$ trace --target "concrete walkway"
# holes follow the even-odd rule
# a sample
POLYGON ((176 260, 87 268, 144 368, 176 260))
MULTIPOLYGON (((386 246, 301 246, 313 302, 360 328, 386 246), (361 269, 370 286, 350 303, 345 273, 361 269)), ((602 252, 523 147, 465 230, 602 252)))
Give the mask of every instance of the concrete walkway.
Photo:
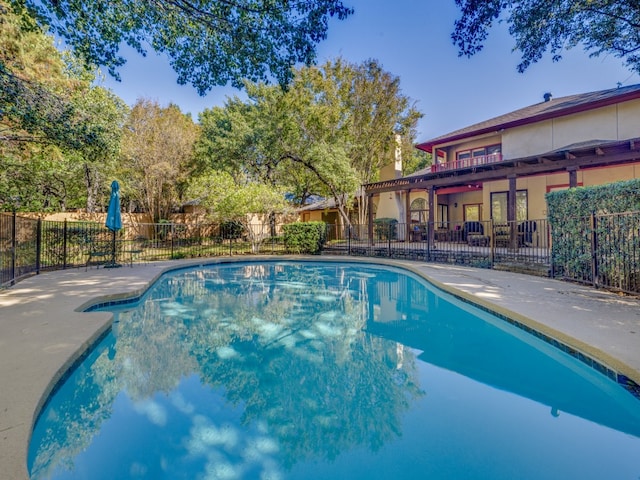
MULTIPOLYGON (((30 434, 35 416, 59 377, 87 346, 109 327, 110 313, 83 313, 79 312, 98 297, 117 298, 141 292, 166 269, 231 260, 227 259, 163 262, 114 269, 76 269, 42 274, 22 281, 12 288, 0 292, 0 478, 15 480, 27 480, 26 457, 30 434)), ((439 287, 527 325, 577 349, 640 384, 640 299, 621 296, 559 281, 504 272, 415 262, 339 257, 312 257, 312 261, 323 260, 352 261, 400 265, 427 277, 439 287)), ((233 261, 255 260, 257 258, 234 258, 233 261)), ((278 257, 279 260, 298 257, 278 257)))

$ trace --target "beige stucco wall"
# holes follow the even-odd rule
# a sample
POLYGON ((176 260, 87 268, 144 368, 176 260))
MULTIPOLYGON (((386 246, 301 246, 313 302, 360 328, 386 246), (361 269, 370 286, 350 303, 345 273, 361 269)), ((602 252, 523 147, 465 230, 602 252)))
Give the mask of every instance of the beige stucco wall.
POLYGON ((385 166, 380 169, 380 181, 390 180, 402 177, 402 168, 400 163, 400 170, 396 169, 396 164, 392 163, 385 166))
POLYGON ((638 99, 618 105, 618 138, 623 139, 627 139, 640 137, 640 99, 638 99))
POLYGON ((532 156, 549 152, 577 143, 592 140, 621 140, 640 137, 640 100, 634 100, 621 104, 608 106, 592 110, 532 124, 514 128, 504 132, 502 136, 502 149, 504 158, 509 159, 532 156))
POLYGON ((505 160, 516 158, 531 156, 535 154, 545 153, 553 150, 553 121, 549 120, 505 131, 502 136, 502 153, 505 160))
POLYGON ((375 218, 395 218, 400 222, 404 222, 404 219, 399 219, 399 212, 395 198, 393 193, 385 192, 380 194, 377 205, 376 213, 375 218))

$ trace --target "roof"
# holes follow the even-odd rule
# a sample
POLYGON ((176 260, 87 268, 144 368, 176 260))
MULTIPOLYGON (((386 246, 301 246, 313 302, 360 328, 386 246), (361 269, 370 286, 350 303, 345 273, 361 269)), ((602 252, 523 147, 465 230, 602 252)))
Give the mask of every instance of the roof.
POLYGON ((419 144, 415 147, 431 153, 434 146, 479 135, 559 117, 590 110, 634 99, 640 98, 640 84, 630 86, 567 96, 538 103, 446 134, 419 144))
POLYGON ((335 199, 331 198, 325 198, 320 200, 304 206, 298 209, 299 212, 306 211, 311 211, 331 209, 336 209, 336 204, 335 199))

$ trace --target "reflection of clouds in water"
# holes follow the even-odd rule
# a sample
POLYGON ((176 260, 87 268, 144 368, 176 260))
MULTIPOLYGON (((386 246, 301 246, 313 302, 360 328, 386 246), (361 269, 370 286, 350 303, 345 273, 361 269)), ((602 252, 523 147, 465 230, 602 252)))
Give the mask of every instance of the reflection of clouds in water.
POLYGON ((306 284, 302 282, 275 282, 275 285, 278 286, 291 289, 298 290, 304 290, 309 288, 308 284, 306 284))
POLYGON ((263 428, 258 428, 259 436, 250 437, 245 433, 240 432, 235 426, 228 424, 217 426, 206 417, 201 415, 196 415, 193 419, 193 425, 190 431, 190 437, 187 441, 187 450, 191 456, 206 456, 207 464, 203 478, 207 480, 231 480, 240 479, 252 473, 257 469, 260 473, 259 479, 270 480, 279 480, 283 478, 279 470, 278 463, 272 456, 279 453, 280 449, 277 441, 264 435, 263 428))
POLYGON ((170 301, 161 303, 161 308, 164 314, 172 316, 182 315, 193 310, 192 308, 189 308, 183 304, 178 302, 168 302, 170 301))
POLYGON ((195 409, 194 405, 186 400, 185 399, 179 390, 175 390, 171 393, 170 398, 171 402, 176 409, 182 413, 189 415, 193 413, 195 409))
POLYGON ((136 412, 147 417, 150 422, 158 426, 165 426, 167 421, 167 413, 165 408, 151 399, 133 403, 133 407, 136 412))
POLYGON ((306 339, 313 339, 317 338, 317 334, 316 333, 312 331, 307 329, 304 329, 300 331, 299 334, 306 339))
POLYGON ((255 325, 258 332, 263 339, 268 341, 274 339, 280 335, 283 331, 283 327, 274 323, 266 321, 260 318, 255 317, 250 321, 255 325))
POLYGON ((142 464, 138 462, 133 462, 130 467, 129 472, 131 478, 144 478, 147 474, 148 470, 147 466, 142 464))
POLYGON ((220 359, 224 360, 233 358, 238 356, 239 354, 233 347, 229 346, 224 346, 217 349, 216 353, 220 359))
POLYGON ((207 453, 212 446, 221 447, 228 452, 232 452, 236 447, 239 441, 239 434, 237 430, 229 424, 225 424, 218 428, 207 418, 201 415, 194 416, 194 425, 190 431, 191 437, 188 443, 187 447, 190 453, 194 455, 207 453))
POLYGON ((336 338, 340 336, 342 332, 342 329, 329 324, 325 322, 320 321, 314 324, 314 328, 319 331, 320 334, 325 337, 331 337, 336 338))
POLYGON ((334 302, 338 299, 336 295, 326 294, 320 294, 315 296, 315 300, 325 303, 334 302))

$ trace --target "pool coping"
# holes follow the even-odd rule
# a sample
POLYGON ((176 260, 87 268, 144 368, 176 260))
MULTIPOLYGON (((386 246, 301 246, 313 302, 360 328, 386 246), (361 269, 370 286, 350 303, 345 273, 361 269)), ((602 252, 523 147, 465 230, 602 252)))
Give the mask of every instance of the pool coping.
MULTIPOLYGON (((363 263, 400 267, 423 278, 435 287, 465 302, 470 303, 507 321, 566 351, 619 383, 630 381, 635 394, 640 383, 640 348, 635 350, 634 365, 600 347, 581 340, 577 331, 573 335, 554 326, 553 317, 541 321, 532 314, 527 316, 517 309, 509 308, 509 303, 495 299, 489 301, 468 288, 470 278, 480 285, 500 286, 506 292, 516 292, 541 281, 558 289, 577 289, 589 293, 594 291, 587 288, 547 279, 540 280, 517 274, 408 261, 337 256, 294 256, 231 257, 150 264, 114 271, 102 269, 85 272, 78 270, 46 273, 21 282, 9 290, 0 292, 0 338, 7 342, 11 338, 5 337, 5 324, 15 324, 9 320, 11 313, 20 313, 19 304, 7 306, 1 301, 8 297, 24 295, 28 297, 33 284, 43 283, 53 290, 68 276, 78 278, 81 286, 84 278, 98 283, 115 278, 119 279, 96 287, 82 295, 73 296, 58 306, 60 322, 70 322, 72 328, 80 327, 70 343, 55 358, 55 363, 49 363, 30 395, 39 394, 38 399, 28 398, 19 418, 7 419, 9 423, 0 421, 0 453, 0 470, 8 473, 15 480, 28 479, 26 468, 26 454, 33 424, 50 394, 72 365, 80 360, 87 349, 105 334, 111 326, 112 316, 109 312, 83 313, 96 304, 119 303, 127 299, 138 298, 161 276, 168 272, 200 266, 242 262, 287 261, 363 263), (126 277, 136 277, 137 281, 131 289, 131 282, 127 285, 126 277), (29 407, 31 411, 30 418, 25 418, 29 407), (45 388, 41 385, 49 374, 45 388)), ((31 311, 30 320, 34 325, 25 327, 22 331, 32 328, 45 316, 43 311, 31 311)), ((9 400, 7 408, 0 403, 0 418, 12 414, 11 401, 0 394, 0 399, 9 400)), ((609 312, 603 304, 602 310, 594 314, 602 323, 609 312)), ((629 299, 630 310, 640 307, 640 299, 629 299)), ((50 339, 48 346, 55 345, 56 339, 50 339)), ((11 378, 7 381, 20 383, 20 379, 11 378)), ((56 301, 50 301, 52 312, 56 301)), ((58 328, 47 328, 55 334, 58 328)), ((12 330, 15 336, 20 328, 12 330)))

